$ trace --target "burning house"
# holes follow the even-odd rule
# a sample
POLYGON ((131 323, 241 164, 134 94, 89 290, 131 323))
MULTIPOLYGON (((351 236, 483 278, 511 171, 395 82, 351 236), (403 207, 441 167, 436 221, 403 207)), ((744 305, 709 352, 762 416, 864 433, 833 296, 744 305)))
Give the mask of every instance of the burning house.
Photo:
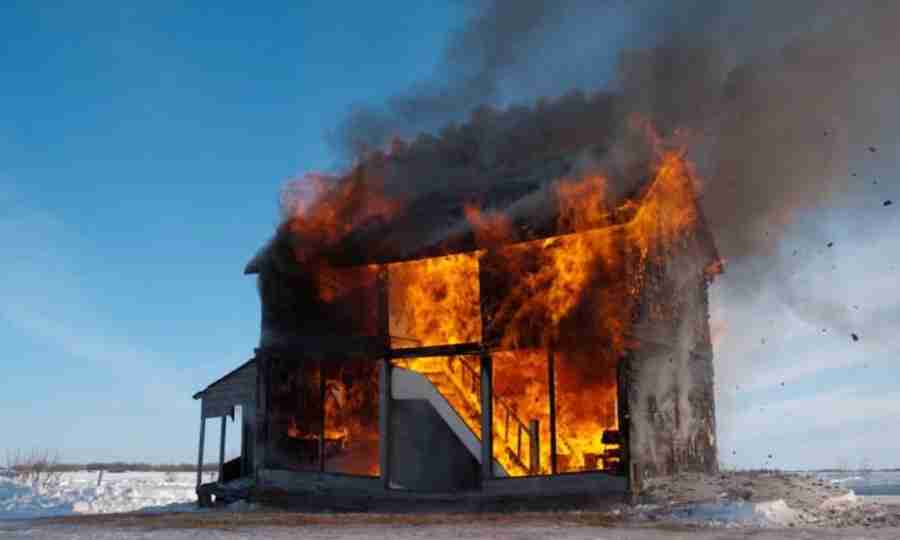
MULTIPOLYGON (((634 123, 633 147, 624 165, 611 166, 608 157, 616 152, 602 126, 574 131, 548 120, 567 111, 537 109, 523 113, 477 112, 469 124, 369 154, 341 177, 307 177, 284 191, 284 220, 271 242, 249 263, 245 273, 257 275, 262 307, 261 340, 252 360, 197 394, 205 418, 230 416, 237 404, 244 407, 242 457, 223 466, 221 481, 251 477, 255 494, 365 494, 369 501, 430 493, 463 493, 476 497, 572 493, 613 494, 636 488, 644 478, 687 470, 712 471, 717 467, 713 371, 707 288, 722 266, 697 202, 698 182, 682 148, 662 142, 646 124, 634 123)), ((582 100, 572 114, 603 105, 603 96, 582 100)), ((566 109, 564 101, 547 108, 566 109)))

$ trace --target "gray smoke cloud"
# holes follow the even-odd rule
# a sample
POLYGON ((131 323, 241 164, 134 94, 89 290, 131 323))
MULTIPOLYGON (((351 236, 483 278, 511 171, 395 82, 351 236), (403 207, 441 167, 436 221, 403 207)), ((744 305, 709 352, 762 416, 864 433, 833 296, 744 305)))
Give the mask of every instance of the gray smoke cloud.
MULTIPOLYGON (((338 127, 334 138, 344 156, 356 156, 397 136, 408 137, 469 119, 471 111, 482 105, 500 107, 560 96, 574 89, 608 95, 601 108, 589 98, 581 115, 574 100, 559 109, 562 130, 602 129, 612 155, 624 137, 624 118, 635 112, 651 119, 664 135, 683 128, 692 134, 691 152, 704 179, 703 206, 722 253, 742 279, 732 281, 750 295, 778 268, 768 259, 782 234, 801 212, 827 205, 854 205, 865 199, 866 162, 874 157, 869 147, 880 148, 879 160, 896 158, 898 100, 900 85, 900 6, 897 2, 817 0, 739 2, 703 0, 660 2, 498 0, 477 5, 464 26, 451 36, 437 76, 380 105, 355 108, 338 127)), ((536 123, 515 107, 505 116, 494 114, 494 123, 472 116, 469 124, 503 131, 505 140, 531 140, 536 123)), ((799 233, 810 241, 820 241, 822 232, 813 227, 799 233)), ((529 144, 522 144, 521 155, 528 155, 529 144)))
MULTIPOLYGON (((463 190, 491 178, 482 172, 505 162, 531 156, 547 142, 570 136, 602 145, 607 154, 584 159, 589 167, 601 166, 616 185, 627 186, 633 163, 641 161, 640 148, 628 139, 625 119, 635 112, 651 120, 665 136, 680 128, 690 133, 690 154, 703 178, 702 207, 727 269, 714 290, 721 305, 753 309, 757 298, 775 298, 790 312, 816 327, 846 334, 864 329, 864 344, 890 349, 896 312, 837 305, 828 288, 866 287, 866 283, 804 285, 791 277, 801 271, 817 275, 830 270, 818 260, 833 231, 826 216, 844 213, 845 237, 863 239, 883 234, 899 204, 884 208, 884 199, 900 199, 897 161, 900 139, 900 2, 872 0, 682 0, 678 1, 498 0, 470 4, 468 21, 451 36, 435 77, 381 104, 355 107, 330 135, 340 155, 349 161, 397 136, 415 140, 406 159, 407 173, 388 178, 388 192, 415 196, 451 183, 463 190), (587 97, 568 93, 580 89, 587 97)), ((718 361, 717 378, 723 389, 747 378, 750 362, 718 361)), ((765 331, 767 312, 756 312, 749 324, 765 331)), ((719 396, 719 406, 729 409, 730 389, 719 396)), ((544 203, 526 200, 519 206, 538 208, 544 203)), ((738 351, 716 350, 720 357, 742 354, 738 351)), ((723 320, 726 334, 735 331, 723 320)))

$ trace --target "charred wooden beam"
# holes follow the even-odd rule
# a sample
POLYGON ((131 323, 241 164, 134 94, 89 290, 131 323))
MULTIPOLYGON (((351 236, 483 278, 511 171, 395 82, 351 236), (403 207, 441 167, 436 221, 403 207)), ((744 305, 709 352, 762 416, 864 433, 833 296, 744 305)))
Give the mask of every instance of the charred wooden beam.
POLYGON ((317 359, 338 360, 345 358, 352 358, 367 357, 375 360, 386 355, 385 347, 380 338, 375 336, 313 335, 311 336, 288 336, 259 349, 262 353, 280 356, 289 357, 293 356, 311 360, 317 359))
MULTIPOLYGON (((390 457, 392 441, 391 432, 392 378, 392 366, 390 355, 386 355, 381 358, 380 369, 379 402, 379 468, 383 489, 390 489, 391 469, 390 457)), ((377 318, 378 338, 381 345, 386 351, 390 350, 390 335, 389 272, 386 265, 381 265, 378 270, 376 286, 377 290, 377 318)))
POLYGON ((548 350, 548 375, 549 397, 550 460, 551 474, 557 474, 558 467, 557 460, 557 430, 556 407, 556 391, 555 356, 552 348, 548 350))
POLYGON ((480 355, 484 349, 480 343, 464 343, 462 344, 416 347, 397 349, 392 349, 388 352, 387 356, 391 358, 411 358, 434 357, 469 355, 480 355))
POLYGON ((379 414, 379 429, 380 433, 379 454, 380 473, 383 487, 389 490, 391 474, 390 451, 392 442, 391 431, 391 418, 392 388, 391 384, 392 376, 392 365, 390 359, 386 358, 380 363, 379 414))
POLYGON ((492 359, 489 353, 483 352, 481 355, 481 364, 480 368, 481 376, 481 403, 482 407, 481 428, 482 436, 481 440, 482 474, 482 480, 486 480, 493 477, 493 441, 492 420, 493 416, 492 411, 492 376, 493 372, 492 367, 492 359))
POLYGON ((541 470, 540 459, 540 431, 539 422, 536 418, 529 421, 529 447, 530 453, 529 457, 530 473, 534 475, 539 474, 541 470))

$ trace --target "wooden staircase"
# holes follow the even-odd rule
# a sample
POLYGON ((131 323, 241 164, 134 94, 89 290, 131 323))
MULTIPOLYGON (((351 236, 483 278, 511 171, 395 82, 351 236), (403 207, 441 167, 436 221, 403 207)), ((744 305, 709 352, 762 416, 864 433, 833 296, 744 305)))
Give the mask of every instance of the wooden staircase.
MULTIPOLYGON (((446 399, 473 433, 481 440, 481 411, 480 374, 459 357, 448 357, 445 362, 431 364, 429 368, 417 371, 426 377, 440 394, 446 399)), ((539 473, 528 465, 533 462, 530 454, 532 437, 539 437, 539 433, 532 433, 532 423, 527 423, 517 416, 513 409, 504 399, 494 397, 494 424, 500 428, 493 431, 495 449, 499 447, 503 449, 507 471, 510 475, 519 476, 539 473)), ((568 448, 563 441, 562 449, 568 448)))

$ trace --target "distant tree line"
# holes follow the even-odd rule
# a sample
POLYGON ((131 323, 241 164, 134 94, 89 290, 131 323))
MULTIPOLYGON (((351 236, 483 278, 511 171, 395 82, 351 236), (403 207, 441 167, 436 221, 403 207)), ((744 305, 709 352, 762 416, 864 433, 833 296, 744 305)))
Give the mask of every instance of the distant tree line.
MULTIPOLYGON (((49 472, 76 472, 81 471, 96 472, 102 470, 109 473, 132 472, 196 472, 196 464, 159 464, 112 462, 98 462, 85 464, 71 463, 48 464, 40 468, 49 472)), ((13 472, 20 472, 34 469, 33 465, 21 464, 6 468, 13 472)), ((218 472, 218 464, 206 464, 202 467, 204 472, 218 472)))
MULTIPOLYGON (((0 469, 5 469, 8 475, 24 478, 34 481, 39 479, 42 484, 45 478, 49 481, 55 480, 58 473, 83 471, 104 471, 112 473, 123 472, 194 472, 198 469, 196 463, 176 463, 160 464, 120 461, 95 461, 88 463, 63 463, 59 457, 59 452, 51 450, 36 449, 27 451, 19 450, 10 450, 6 452, 6 462, 0 462, 0 469)), ((219 470, 219 465, 215 463, 208 463, 203 466, 203 472, 215 472, 219 470)))
MULTIPOLYGON (((92 462, 84 464, 62 464, 66 471, 77 471, 81 470, 94 471, 103 470, 110 473, 123 472, 195 472, 197 465, 188 463, 172 464, 155 464, 136 462, 92 462)), ((218 464, 212 463, 208 463, 203 465, 203 471, 208 472, 218 471, 218 464)))

